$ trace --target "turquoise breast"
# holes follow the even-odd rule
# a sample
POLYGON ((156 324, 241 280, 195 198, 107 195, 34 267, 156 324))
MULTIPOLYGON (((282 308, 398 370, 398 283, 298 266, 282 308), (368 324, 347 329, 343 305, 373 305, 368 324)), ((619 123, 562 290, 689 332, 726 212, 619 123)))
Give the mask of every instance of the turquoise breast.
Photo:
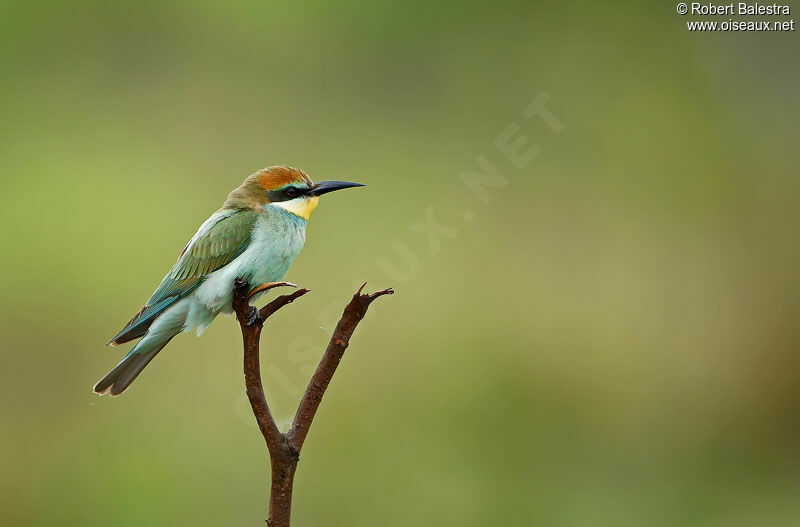
POLYGON ((251 285, 255 286, 264 282, 279 281, 283 279, 294 260, 304 246, 306 234, 306 220, 278 207, 267 205, 254 226, 252 242, 258 252, 257 261, 251 276, 251 285))

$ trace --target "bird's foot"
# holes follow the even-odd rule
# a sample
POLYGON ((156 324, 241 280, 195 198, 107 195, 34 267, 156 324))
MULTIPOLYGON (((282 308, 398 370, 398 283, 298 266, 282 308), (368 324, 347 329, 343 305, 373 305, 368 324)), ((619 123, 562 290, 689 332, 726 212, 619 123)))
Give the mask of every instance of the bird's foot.
POLYGON ((248 327, 255 323, 260 322, 259 310, 255 306, 250 306, 246 314, 245 323, 248 327))

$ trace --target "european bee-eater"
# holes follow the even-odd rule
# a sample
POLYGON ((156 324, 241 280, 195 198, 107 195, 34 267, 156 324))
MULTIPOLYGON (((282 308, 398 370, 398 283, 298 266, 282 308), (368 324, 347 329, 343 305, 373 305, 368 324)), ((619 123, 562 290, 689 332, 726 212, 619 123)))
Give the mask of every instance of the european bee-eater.
POLYGON ((315 183, 301 170, 286 166, 271 166, 248 176, 241 185, 230 193, 221 208, 203 223, 181 253, 179 258, 144 306, 109 343, 113 346, 141 338, 120 363, 94 386, 95 393, 118 395, 127 389, 143 369, 176 334, 196 329, 199 336, 220 312, 231 313, 234 285, 236 278, 247 279, 251 287, 264 283, 281 280, 304 245, 308 218, 317 205, 321 195, 332 191, 364 185, 342 181, 330 181, 315 183))

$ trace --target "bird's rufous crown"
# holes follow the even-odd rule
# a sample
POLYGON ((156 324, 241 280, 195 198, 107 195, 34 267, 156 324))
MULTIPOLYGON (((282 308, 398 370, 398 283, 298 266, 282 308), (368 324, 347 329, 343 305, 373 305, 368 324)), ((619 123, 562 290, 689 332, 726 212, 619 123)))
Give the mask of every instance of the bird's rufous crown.
POLYGON ((311 187, 313 183, 306 173, 299 169, 288 166, 270 166, 258 171, 254 175, 262 189, 267 190, 273 190, 281 188, 291 184, 298 184, 304 187, 311 187))

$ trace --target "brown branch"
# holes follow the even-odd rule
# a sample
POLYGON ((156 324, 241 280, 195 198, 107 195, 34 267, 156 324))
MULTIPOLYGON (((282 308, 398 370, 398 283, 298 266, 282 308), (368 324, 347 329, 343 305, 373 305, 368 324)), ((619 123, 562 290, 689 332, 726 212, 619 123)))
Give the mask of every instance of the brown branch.
MULTIPOLYGON (((244 353, 244 371, 246 391, 259 427, 265 439, 271 456, 275 453, 282 440, 282 434, 278 428, 270 411, 263 390, 260 371, 259 356, 260 336, 264 320, 273 313, 296 298, 308 292, 308 290, 301 289, 294 293, 295 297, 288 299, 286 295, 277 298, 263 308, 264 316, 248 303, 252 296, 246 281, 237 279, 235 283, 233 305, 242 332, 244 353), (276 307, 270 311, 266 308, 274 304, 276 307)), ((286 282, 275 282, 258 286, 259 292, 263 292, 276 287, 294 285, 286 282)))
POLYGON ((370 304, 377 298, 381 296, 395 293, 391 288, 369 294, 361 294, 366 284, 365 282, 359 289, 345 308, 326 350, 312 378, 300 403, 287 436, 291 444, 299 451, 303 445, 323 396, 335 372, 348 345, 350 339, 358 324, 364 317, 370 304))
POLYGON ((271 486, 267 526, 272 527, 289 527, 293 481, 301 449, 323 396, 358 324, 364 317, 370 304, 378 297, 393 293, 392 288, 369 294, 361 294, 366 284, 362 285, 345 308, 317 369, 312 378, 300 403, 289 431, 285 434, 278 429, 265 398, 260 372, 259 357, 260 336, 264 321, 281 308, 307 293, 308 289, 300 289, 288 295, 279 296, 258 311, 248 303, 254 295, 276 287, 297 285, 287 282, 274 282, 260 285, 250 290, 246 280, 237 279, 235 284, 233 306, 242 331, 244 352, 244 373, 247 394, 260 429, 267 444, 271 465, 271 486))

